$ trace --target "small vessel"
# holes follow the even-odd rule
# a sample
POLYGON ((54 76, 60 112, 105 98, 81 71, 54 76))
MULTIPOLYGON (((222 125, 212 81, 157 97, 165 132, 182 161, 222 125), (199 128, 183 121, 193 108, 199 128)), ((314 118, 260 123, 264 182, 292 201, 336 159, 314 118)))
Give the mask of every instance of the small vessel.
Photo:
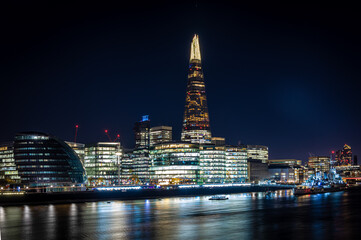
POLYGON ((210 200, 228 200, 229 198, 225 196, 212 196, 212 197, 208 199, 210 200))

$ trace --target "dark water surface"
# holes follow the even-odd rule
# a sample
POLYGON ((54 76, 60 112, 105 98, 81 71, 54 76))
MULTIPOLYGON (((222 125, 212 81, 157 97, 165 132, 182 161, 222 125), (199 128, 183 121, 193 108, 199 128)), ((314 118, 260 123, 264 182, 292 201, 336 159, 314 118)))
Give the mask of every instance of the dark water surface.
POLYGON ((262 193, 246 193, 229 195, 230 200, 222 201, 211 201, 206 197, 173 198, 129 201, 96 202, 69 204, 55 204, 32 206, 0 207, 0 214, 1 240, 50 239, 190 239, 343 239, 361 239, 361 192, 341 192, 293 197, 291 190, 286 191, 278 191, 273 197, 267 197, 262 193))

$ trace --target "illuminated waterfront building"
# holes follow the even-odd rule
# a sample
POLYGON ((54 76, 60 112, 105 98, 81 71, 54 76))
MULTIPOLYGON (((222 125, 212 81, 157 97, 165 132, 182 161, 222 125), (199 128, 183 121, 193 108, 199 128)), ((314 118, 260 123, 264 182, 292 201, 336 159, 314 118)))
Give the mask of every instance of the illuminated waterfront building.
POLYGON ((72 142, 65 141, 77 154, 83 165, 84 165, 85 149, 85 144, 72 142))
POLYGON ((14 157, 18 172, 22 183, 32 186, 49 186, 53 185, 60 186, 65 186, 76 183, 82 184, 86 181, 85 170, 78 156, 72 148, 63 141, 55 137, 43 133, 35 132, 26 132, 16 134, 14 144, 14 157))
POLYGON ((330 168, 330 157, 326 156, 313 156, 308 158, 308 167, 312 169, 316 172, 320 172, 322 173, 329 172, 330 168))
POLYGON ((149 182, 150 176, 149 170, 150 166, 149 149, 147 148, 137 148, 139 149, 134 149, 133 154, 133 174, 136 178, 136 182, 143 184, 149 182))
POLYGON ((20 183, 20 178, 17 171, 14 158, 13 147, 13 143, 11 142, 7 142, 9 143, 4 143, 0 144, 0 185, 3 185, 20 183))
POLYGON ((137 183, 137 178, 134 174, 134 161, 133 150, 131 149, 124 149, 123 151, 123 155, 121 159, 121 175, 122 183, 125 184, 133 184, 137 183))
POLYGON ((225 146, 205 145, 201 145, 200 148, 199 155, 200 175, 200 179, 202 183, 224 183, 226 175, 225 172, 226 168, 225 151, 225 146))
POLYGON ((350 146, 346 144, 345 144, 342 150, 338 150, 335 157, 336 165, 340 166, 351 165, 352 165, 352 151, 350 146))
POLYGON ((86 145, 85 150, 85 167, 88 178, 89 184, 96 185, 102 185, 109 186, 114 184, 118 184, 118 171, 120 167, 121 161, 122 149, 119 142, 99 142, 95 144, 86 145))
POLYGON ((150 128, 150 146, 154 146, 154 145, 159 143, 168 142, 172 141, 172 127, 170 126, 158 126, 150 128))
POLYGON ((192 41, 191 46, 190 63, 189 61, 188 77, 185 108, 184 115, 182 132, 181 137, 182 141, 185 141, 193 143, 198 143, 202 144, 211 142, 211 135, 209 118, 206 95, 205 90, 205 85, 203 73, 202 69, 200 48, 199 43, 199 39, 197 35, 195 35, 192 41))
POLYGON ((263 163, 267 163, 268 159, 268 148, 267 146, 255 145, 247 145, 247 149, 248 159, 259 160, 263 161, 261 162, 263 163))
POLYGON ((151 172, 151 182, 158 184, 194 184, 198 182, 200 169, 199 162, 199 145, 195 144, 188 143, 182 142, 176 142, 172 143, 164 143, 158 144, 151 148, 150 152, 151 166, 150 170, 151 172))
POLYGON ((225 153, 225 163, 226 181, 229 182, 243 182, 247 180, 247 147, 245 146, 226 146, 225 153))

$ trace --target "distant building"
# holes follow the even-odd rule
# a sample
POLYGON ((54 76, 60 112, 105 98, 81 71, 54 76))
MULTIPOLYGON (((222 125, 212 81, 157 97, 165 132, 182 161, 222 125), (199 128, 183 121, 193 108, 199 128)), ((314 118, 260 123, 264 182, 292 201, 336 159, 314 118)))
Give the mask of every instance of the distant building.
POLYGON ((247 174, 248 172, 248 178, 250 182, 257 182, 262 181, 269 178, 268 165, 267 163, 263 163, 262 160, 249 158, 247 163, 248 165, 248 169, 247 174))
POLYGON ((188 78, 186 94, 186 99, 181 140, 183 141, 200 144, 211 143, 211 134, 209 117, 206 94, 205 89, 205 85, 203 73, 202 69, 200 48, 198 35, 194 35, 191 45, 191 50, 188 73, 188 78))
POLYGON ((0 185, 15 184, 21 183, 20 182, 20 178, 18 174, 18 172, 16 168, 13 150, 13 142, 9 142, 7 143, 1 143, 0 146, 0 185))
POLYGON ((270 159, 272 160, 268 160, 268 164, 273 165, 278 164, 292 166, 298 165, 302 165, 302 160, 292 159, 270 159))
POLYGON ((172 141, 172 127, 170 126, 158 126, 150 128, 150 146, 154 146, 154 145, 159 143, 168 142, 172 141))
POLYGON ((199 173, 200 169, 199 162, 199 145, 183 142, 175 142, 171 143, 163 143, 155 145, 150 151, 151 167, 150 169, 151 175, 150 175, 152 183, 165 185, 172 184, 196 184, 199 178, 199 173))
POLYGON ((136 122, 134 127, 135 141, 135 148, 149 148, 150 142, 150 123, 149 116, 147 115, 143 116, 142 115, 142 120, 138 122, 136 122))
POLYGON ((72 148, 63 141, 53 136, 47 134, 36 132, 24 132, 16 134, 14 144, 14 157, 18 172, 22 183, 32 186, 65 186, 76 183, 82 184, 86 181, 85 170, 78 156, 72 148))
POLYGON ((226 176, 226 166, 225 151, 225 147, 212 145, 200 145, 199 157, 200 175, 200 179, 202 183, 224 183, 226 176))
POLYGON ((229 182, 243 182, 247 180, 247 172, 248 168, 247 163, 247 148, 244 144, 240 146, 226 146, 225 153, 225 163, 226 181, 229 182))
POLYGON ((329 172, 330 168, 330 157, 326 156, 313 156, 308 158, 308 167, 315 170, 315 172, 320 172, 322 173, 329 172))
POLYGON ((248 159, 259 160, 263 161, 261 162, 263 163, 267 163, 269 154, 268 153, 268 148, 267 146, 255 145, 247 145, 247 147, 248 159))
POLYGON ((350 146, 346 144, 345 144, 342 150, 340 150, 336 151, 336 164, 339 166, 352 165, 352 151, 350 146))
POLYGON ((221 137, 212 137, 211 140, 212 144, 216 145, 217 146, 225 146, 225 138, 221 137))
POLYGON ((284 164, 277 163, 273 164, 270 164, 268 168, 269 174, 270 174, 270 178, 282 183, 302 183, 305 179, 305 171, 303 166, 299 165, 289 164, 284 164))
POLYGON ((101 185, 108 186, 118 184, 118 172, 121 162, 122 156, 122 149, 119 142, 98 142, 98 143, 86 145, 85 150, 85 167, 88 178, 89 184, 96 185, 101 185))
POLYGON ((81 161, 84 166, 85 149, 85 144, 72 142, 65 141, 77 154, 81 161))

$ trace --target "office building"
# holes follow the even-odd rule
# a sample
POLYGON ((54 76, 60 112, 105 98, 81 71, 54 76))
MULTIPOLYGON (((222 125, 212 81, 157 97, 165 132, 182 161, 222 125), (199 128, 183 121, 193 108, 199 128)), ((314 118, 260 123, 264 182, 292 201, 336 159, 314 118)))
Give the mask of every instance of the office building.
POLYGON ((18 172, 21 179, 21 182, 30 186, 49 186, 53 185, 58 186, 65 186, 77 183, 82 184, 86 181, 85 170, 78 156, 72 148, 63 141, 53 136, 47 134, 36 132, 24 132, 16 134, 14 144, 14 157, 18 172))
POLYGON ((315 172, 328 173, 330 169, 330 157, 326 156, 312 156, 308 158, 308 167, 314 170, 315 172))
POLYGON ((302 165, 302 160, 292 159, 270 159, 269 161, 268 159, 268 164, 271 165, 286 165, 291 166, 302 165))
POLYGON ((199 154, 200 176, 200 182, 205 183, 224 183, 226 176, 225 171, 226 167, 225 152, 225 146, 205 145, 200 146, 199 154))
POLYGON ((118 184, 118 177, 120 168, 121 160, 123 152, 119 142, 99 142, 94 144, 86 145, 85 150, 85 167, 88 179, 88 183, 94 186, 109 186, 113 185, 118 184))
POLYGON ((245 182, 247 179, 247 172, 248 168, 247 163, 247 148, 244 144, 240 146, 226 146, 225 153, 225 161, 226 181, 229 182, 245 182))
POLYGON ((138 184, 137 178, 134 174, 134 160, 133 149, 124 149, 123 151, 123 155, 121 159, 121 174, 122 184, 138 184))
POLYGON ((225 138, 221 137, 212 137, 211 139, 211 143, 217 146, 225 146, 225 138))
POLYGON ((263 162, 259 159, 253 159, 251 158, 247 160, 247 164, 248 170, 247 168, 248 179, 250 182, 254 182, 256 183, 260 181, 264 181, 264 180, 269 178, 270 176, 268 169, 268 164, 263 162))
POLYGON ((150 170, 151 174, 151 182, 157 184, 163 185, 174 184, 196 184, 199 178, 199 173, 200 169, 199 162, 199 145, 195 144, 188 143, 182 142, 174 142, 172 143, 164 143, 158 144, 151 148, 150 152, 151 166, 150 170))
POLYGON ((247 145, 247 149, 248 159, 259 160, 263 161, 261 162, 263 163, 267 163, 268 159, 268 148, 267 146, 255 145, 247 145))
POLYGON ((133 164, 133 175, 134 175, 136 179, 135 181, 140 184, 144 184, 149 182, 150 178, 150 174, 149 170, 150 166, 149 149, 147 148, 139 148, 133 150, 133 155, 132 153, 133 159, 132 158, 133 164))
POLYGON ((135 141, 135 149, 140 148, 149 148, 150 142, 150 123, 149 116, 147 115, 143 115, 141 121, 135 123, 134 127, 135 141))
POLYGON ((336 151, 336 157, 335 155, 336 165, 341 166, 352 165, 352 150, 350 146, 346 144, 345 144, 342 150, 340 150, 336 151))
POLYGON ((13 147, 13 143, 11 142, 7 142, 9 143, 1 143, 0 146, 0 185, 3 186, 13 184, 19 184, 20 182, 20 178, 17 171, 14 158, 13 147))
POLYGON ((154 145, 159 143, 168 142, 172 141, 172 127, 170 126, 158 126, 150 128, 150 146, 154 146, 154 145))
POLYGON ((204 78, 202 69, 200 48, 199 43, 199 39, 197 35, 195 35, 192 41, 191 46, 190 63, 189 61, 188 77, 185 108, 184 115, 182 133, 181 137, 182 141, 194 143, 198 143, 202 144, 211 142, 211 134, 209 118, 206 95, 204 78))

